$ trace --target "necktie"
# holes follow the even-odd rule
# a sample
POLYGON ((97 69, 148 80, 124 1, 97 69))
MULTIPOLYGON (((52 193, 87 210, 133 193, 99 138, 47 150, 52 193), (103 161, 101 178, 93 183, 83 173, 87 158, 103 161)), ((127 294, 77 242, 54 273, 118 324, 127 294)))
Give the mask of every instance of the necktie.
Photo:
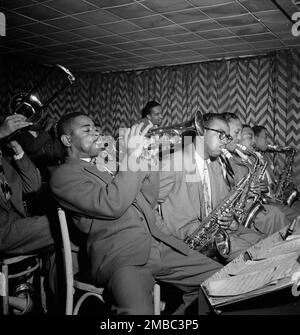
POLYGON ((0 149, 0 195, 5 199, 3 200, 7 201, 10 199, 11 195, 11 189, 8 184, 5 177, 3 168, 2 163, 2 153, 0 149))
POLYGON ((231 189, 233 188, 235 183, 234 180, 234 172, 232 168, 229 160, 226 156, 222 155, 219 156, 219 161, 222 168, 222 170, 223 176, 229 188, 231 189))
POLYGON ((208 216, 209 215, 212 209, 211 203, 211 199, 209 191, 209 184, 210 182, 208 169, 207 164, 204 160, 203 175, 203 187, 204 197, 206 216, 208 216))

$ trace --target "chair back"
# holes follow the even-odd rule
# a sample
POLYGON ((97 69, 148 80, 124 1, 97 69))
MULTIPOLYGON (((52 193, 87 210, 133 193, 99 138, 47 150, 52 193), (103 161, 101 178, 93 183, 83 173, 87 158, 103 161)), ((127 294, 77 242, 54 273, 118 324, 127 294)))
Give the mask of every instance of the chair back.
POLYGON ((59 207, 57 208, 59 220, 62 239, 63 247, 63 255, 64 267, 66 279, 66 298, 65 315, 73 315, 73 288, 74 282, 73 273, 73 269, 72 252, 70 239, 67 221, 66 217, 65 212, 62 208, 59 207))

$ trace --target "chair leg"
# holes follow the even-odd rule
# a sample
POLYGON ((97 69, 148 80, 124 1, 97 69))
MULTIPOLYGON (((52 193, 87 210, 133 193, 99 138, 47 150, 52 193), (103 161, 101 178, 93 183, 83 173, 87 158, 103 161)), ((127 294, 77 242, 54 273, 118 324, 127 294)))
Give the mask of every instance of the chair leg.
POLYGON ((1 271, 3 274, 4 280, 3 305, 3 313, 4 315, 8 315, 9 313, 9 295, 8 278, 8 265, 4 264, 3 263, 1 271))
POLYGON ((47 300, 44 285, 45 278, 39 272, 39 276, 40 292, 40 300, 43 313, 43 314, 47 314, 47 300))
POLYGON ((156 283, 155 282, 153 290, 154 304, 154 315, 160 315, 161 313, 161 307, 160 290, 160 285, 156 283))

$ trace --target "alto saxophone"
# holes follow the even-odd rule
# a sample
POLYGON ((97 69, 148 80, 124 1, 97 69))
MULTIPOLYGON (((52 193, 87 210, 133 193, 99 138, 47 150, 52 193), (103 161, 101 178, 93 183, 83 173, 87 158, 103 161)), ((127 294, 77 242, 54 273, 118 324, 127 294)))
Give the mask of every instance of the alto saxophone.
POLYGON ((221 229, 218 223, 218 219, 223 216, 227 213, 231 212, 242 193, 247 184, 250 177, 250 173, 248 175, 241 179, 239 183, 236 186, 214 210, 205 218, 200 223, 197 229, 193 233, 189 234, 185 237, 184 241, 190 248, 198 251, 204 253, 210 250, 206 250, 213 247, 211 246, 214 245, 215 251, 217 256, 221 256, 222 259, 226 259, 231 251, 230 244, 230 240, 227 232, 223 229, 221 229))
MULTIPOLYGON (((237 155, 243 160, 235 163, 239 165, 245 165, 248 169, 248 173, 251 175, 245 188, 235 207, 234 211, 235 217, 238 223, 246 227, 251 228, 254 221, 257 215, 261 210, 265 210, 264 206, 265 200, 261 193, 255 193, 251 204, 247 209, 247 201, 253 196, 250 192, 251 185, 255 185, 262 180, 267 166, 267 161, 263 161, 258 154, 242 145, 238 144, 236 150, 237 155), (250 161, 249 156, 251 156, 254 158, 254 162, 250 161)), ((231 155, 232 159, 235 158, 231 155)))
MULTIPOLYGON (((252 203, 248 209, 243 212, 242 220, 238 222, 243 225, 247 228, 252 228, 255 219, 259 212, 265 211, 264 203, 266 203, 266 199, 263 193, 255 193, 253 198, 252 203)), ((264 177, 268 162, 262 159, 258 154, 251 150, 251 153, 256 159, 253 170, 252 182, 250 184, 256 184, 260 182, 264 177)), ((249 188, 248 192, 250 190, 250 186, 249 188)))
POLYGON ((266 151, 270 151, 282 153, 286 153, 286 157, 285 166, 280 175, 275 187, 274 192, 274 196, 275 200, 286 205, 291 206, 296 197, 299 196, 299 191, 295 185, 290 181, 295 155, 297 151, 295 148, 289 146, 281 148, 274 146, 268 146, 266 151))

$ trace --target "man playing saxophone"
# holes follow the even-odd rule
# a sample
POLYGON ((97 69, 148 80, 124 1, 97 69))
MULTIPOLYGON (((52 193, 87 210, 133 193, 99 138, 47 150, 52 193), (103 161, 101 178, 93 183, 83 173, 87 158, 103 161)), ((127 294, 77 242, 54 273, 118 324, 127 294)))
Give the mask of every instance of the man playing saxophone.
POLYGON ((287 155, 285 165, 283 171, 277 171, 273 164, 272 160, 270 156, 270 152, 280 152, 280 149, 268 145, 268 132, 264 126, 255 125, 252 129, 254 134, 254 138, 256 150, 262 155, 263 159, 267 161, 266 177, 268 182, 269 192, 270 197, 274 200, 271 200, 283 211, 290 220, 293 220, 300 212, 300 201, 295 201, 290 204, 291 208, 284 203, 280 204, 277 200, 288 200, 288 197, 281 199, 277 195, 281 192, 277 189, 283 187, 282 192, 288 191, 286 188, 287 184, 292 185, 293 183, 289 183, 290 181, 291 173, 294 161, 292 155, 296 152, 292 152, 295 148, 287 147, 292 150, 283 150, 282 153, 287 155))
MULTIPOLYGON (((184 138, 184 148, 182 152, 178 151, 168 157, 163 158, 162 170, 160 173, 160 191, 159 195, 160 209, 163 220, 162 229, 168 230, 177 237, 184 240, 189 235, 194 232, 209 215, 221 204, 223 199, 228 195, 229 189, 223 177, 220 163, 218 158, 225 146, 231 139, 227 122, 222 119, 219 114, 206 114, 204 122, 204 135, 184 138), (170 170, 170 161, 172 165, 170 170)), ((228 256, 227 261, 231 260, 237 256, 244 250, 264 238, 264 234, 237 225, 233 215, 233 210, 229 204, 227 210, 222 212, 222 216, 218 217, 217 223, 221 229, 226 231, 229 237, 231 250, 228 256)))
MULTIPOLYGON (((233 139, 226 147, 228 151, 228 155, 225 159, 225 169, 226 179, 231 188, 235 185, 248 173, 248 169, 245 164, 246 162, 252 166, 254 162, 254 156, 248 155, 242 152, 238 147, 242 144, 252 151, 254 142, 253 138, 253 134, 248 126, 243 127, 238 117, 232 113, 224 113, 223 116, 228 123, 230 129, 230 133, 233 139)), ((256 202, 263 199, 264 195, 267 190, 265 180, 260 178, 254 178, 245 205, 245 212, 249 217, 247 221, 247 226, 252 227, 255 231, 259 231, 264 233, 270 235, 279 230, 290 222, 282 211, 277 207, 256 202)))

